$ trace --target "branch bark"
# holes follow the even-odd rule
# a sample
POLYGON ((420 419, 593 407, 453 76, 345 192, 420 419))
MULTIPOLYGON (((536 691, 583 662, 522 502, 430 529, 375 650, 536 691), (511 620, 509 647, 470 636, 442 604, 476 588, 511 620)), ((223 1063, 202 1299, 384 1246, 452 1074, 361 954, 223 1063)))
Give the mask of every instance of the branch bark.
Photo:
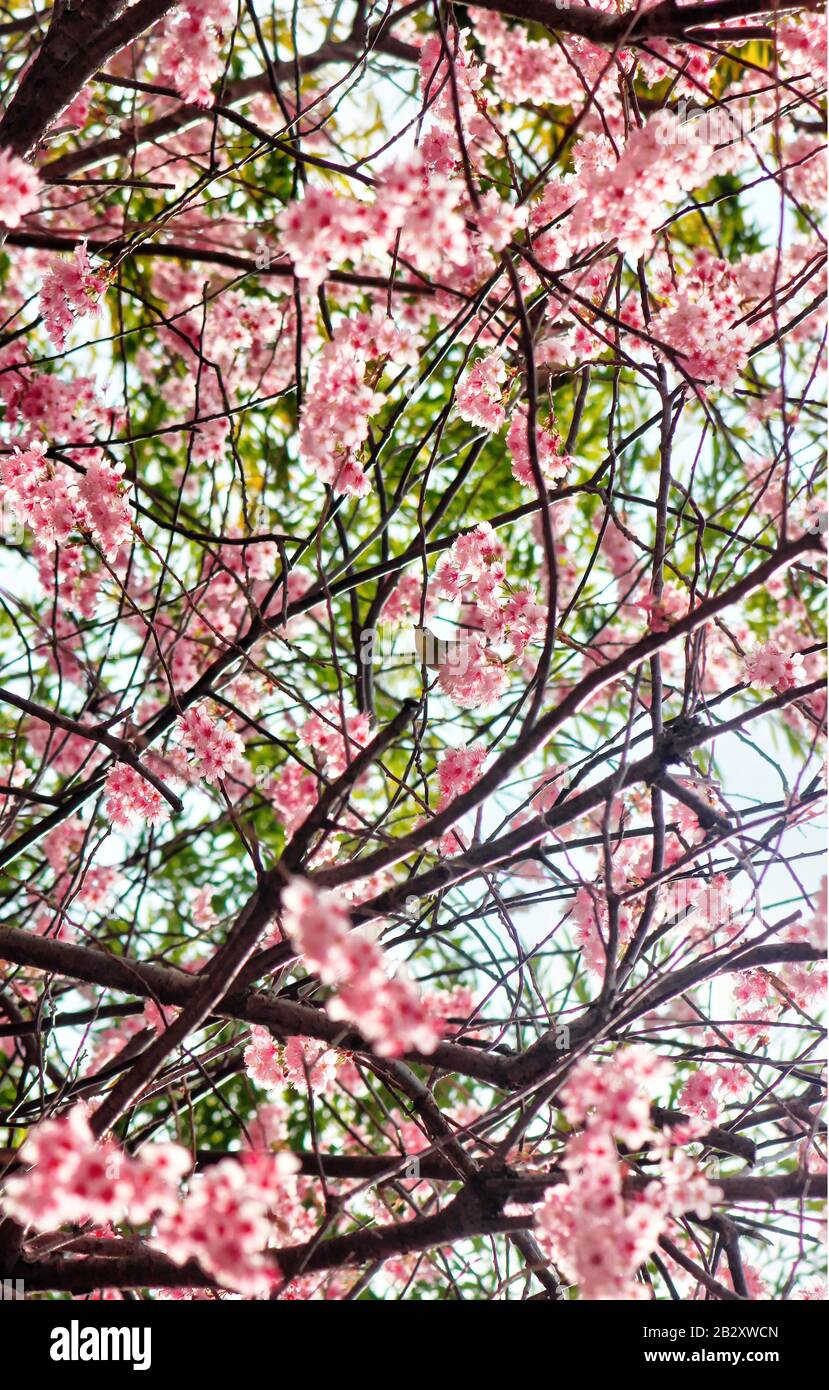
POLYGON ((127 10, 124 0, 56 0, 51 22, 43 44, 16 91, 0 123, 0 145, 21 157, 31 156, 46 133, 94 73, 124 47, 142 34, 173 8, 176 0, 139 0, 127 10))

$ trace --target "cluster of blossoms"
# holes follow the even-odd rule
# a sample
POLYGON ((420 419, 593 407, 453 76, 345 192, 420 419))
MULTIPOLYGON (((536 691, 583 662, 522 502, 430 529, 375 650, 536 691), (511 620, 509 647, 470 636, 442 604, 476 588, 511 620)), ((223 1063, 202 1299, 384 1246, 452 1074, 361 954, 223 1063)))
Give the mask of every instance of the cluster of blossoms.
POLYGON ((441 36, 434 35, 421 44, 420 83, 429 118, 416 151, 389 166, 378 176, 372 202, 336 195, 329 189, 307 188, 303 199, 290 204, 278 218, 284 251, 291 257, 297 276, 311 288, 318 286, 332 267, 347 260, 357 263, 384 257, 394 251, 423 274, 440 274, 442 281, 480 279, 493 268, 493 257, 526 222, 526 208, 505 203, 493 188, 470 200, 465 182, 457 176, 464 165, 458 130, 462 130, 467 158, 476 161, 479 151, 494 151, 499 147, 499 130, 488 108, 483 88, 485 71, 454 28, 450 33, 451 69, 441 36))
POLYGON ((249 1296, 264 1295, 279 1279, 278 1270, 265 1253, 273 1235, 275 1217, 290 1231, 303 1230, 303 1212, 295 1178, 298 1162, 292 1154, 249 1150, 236 1159, 226 1159, 190 1180, 189 1190, 182 1195, 179 1182, 192 1168, 191 1154, 179 1144, 156 1142, 145 1145, 136 1158, 125 1153, 114 1141, 94 1139, 84 1107, 76 1106, 58 1119, 41 1122, 28 1136, 20 1154, 28 1168, 5 1182, 3 1205, 5 1214, 42 1232, 65 1225, 91 1221, 101 1224, 126 1221, 132 1225, 155 1224, 148 1243, 181 1265, 195 1258, 203 1269, 225 1287, 249 1296))
POLYGON ((48 334, 55 347, 61 350, 65 347, 67 336, 75 320, 90 314, 100 314, 101 299, 108 286, 108 275, 94 269, 90 263, 85 242, 76 247, 73 258, 55 257, 42 283, 39 308, 48 334))
POLYGON ((94 1141, 85 1109, 77 1105, 58 1119, 41 1122, 27 1137, 20 1156, 30 1166, 23 1174, 11 1176, 5 1184, 3 1203, 5 1213, 26 1225, 32 1224, 37 1230, 50 1230, 62 1224, 91 1220, 103 1222, 126 1219, 139 1225, 158 1212, 173 1210, 178 1204, 178 1179, 192 1167, 189 1153, 178 1145, 157 1143, 147 1146, 136 1158, 126 1154, 111 1140, 94 1141))
POLYGON ((120 882, 120 873, 114 867, 84 865, 82 873, 80 860, 89 835, 89 828, 76 816, 72 816, 54 828, 42 841, 43 853, 56 878, 51 892, 52 899, 59 901, 67 889, 72 885, 73 898, 92 908, 99 906, 107 899, 120 882))
POLYGON ((715 1067, 699 1067, 689 1076, 680 1093, 679 1104, 686 1113, 699 1118, 709 1124, 716 1124, 720 1117, 724 1106, 729 1100, 744 1100, 750 1089, 751 1076, 744 1067, 723 1065, 715 1067))
MULTIPOLYGON (((510 103, 555 104, 565 105, 584 101, 584 82, 593 87, 607 70, 606 51, 588 41, 568 36, 565 47, 563 42, 555 44, 542 40, 530 39, 524 26, 509 27, 500 14, 470 6, 469 15, 489 66, 497 73, 497 89, 502 98, 510 103)), ((620 51, 619 61, 624 61, 624 51, 620 51)))
MULTIPOLYGON (((698 247, 684 270, 657 259, 651 277, 651 293, 658 306, 647 329, 664 347, 662 354, 680 375, 707 386, 730 389, 747 364, 751 347, 765 330, 763 323, 745 314, 745 303, 754 299, 763 300, 771 269, 763 256, 764 268, 751 266, 749 257, 735 266, 698 247)), ((623 316, 633 329, 642 328, 641 305, 631 299, 623 316)))
POLYGON ((404 574, 398 582, 381 610, 382 620, 396 627, 406 621, 410 622, 419 621, 422 605, 424 620, 430 618, 436 610, 436 599, 427 592, 424 599, 424 587, 421 579, 414 575, 404 574))
POLYGON ((378 257, 390 251, 399 239, 424 275, 440 271, 447 261, 463 266, 470 257, 470 245, 464 217, 458 206, 462 189, 428 167, 421 153, 417 153, 387 169, 379 178, 374 201, 369 203, 353 198, 336 196, 330 190, 308 189, 303 199, 290 204, 277 218, 283 248, 293 262, 295 273, 311 290, 323 281, 329 269, 345 260, 360 260, 369 256, 378 257))
POLYGON ((670 1135, 658 1134, 651 1121, 650 1106, 653 1090, 665 1080, 669 1068, 647 1048, 638 1047, 621 1049, 607 1062, 582 1061, 574 1068, 561 1093, 567 1123, 579 1129, 568 1141, 561 1165, 568 1177, 567 1185, 554 1188, 535 1216, 540 1243, 578 1288, 585 1300, 635 1299, 649 1296, 645 1286, 635 1281, 636 1272, 656 1246, 671 1218, 692 1211, 705 1218, 720 1195, 683 1150, 670 1150, 670 1135), (632 1193, 625 1190, 626 1167, 618 1151, 617 1140, 634 1152, 645 1148, 659 1160, 659 1179, 632 1193))
MULTIPOLYGON (((566 476, 575 460, 564 452, 561 438, 552 421, 545 424, 536 422, 536 444, 537 460, 542 476, 547 482, 558 483, 566 476)), ((536 488, 530 458, 528 430, 528 412, 526 406, 521 405, 513 412, 506 440, 512 459, 512 472, 516 480, 524 486, 536 488)))
POLYGON ((40 192, 40 179, 35 170, 26 162, 5 148, 0 148, 0 225, 10 230, 16 229, 23 218, 38 207, 40 192))
POLYGON ((646 595, 638 601, 636 606, 645 611, 651 631, 659 633, 670 630, 678 620, 684 617, 689 612, 689 597, 686 591, 669 582, 664 585, 661 592, 658 596, 652 593, 646 595))
POLYGON ((273 1234, 275 1218, 282 1218, 289 1227, 296 1219, 297 1198, 295 1174, 299 1163, 292 1154, 249 1151, 238 1161, 226 1158, 193 1179, 185 1197, 171 1212, 161 1215, 149 1242, 180 1266, 193 1258, 222 1285, 250 1297, 263 1296, 279 1281, 278 1269, 265 1253, 273 1234))
POLYGON ((663 218, 666 205, 683 191, 694 187, 710 178, 712 150, 697 133, 694 139, 685 138, 681 125, 670 112, 657 112, 644 126, 633 132, 621 155, 617 159, 609 140, 599 137, 593 139, 581 167, 580 179, 584 192, 574 206, 568 225, 568 236, 575 247, 593 245, 605 238, 614 238, 620 249, 635 259, 651 250, 654 231, 663 218))
POLYGON ((745 677, 751 685, 763 688, 769 688, 781 695, 802 683, 804 677, 802 656, 796 652, 788 653, 772 639, 746 653, 745 662, 745 677))
POLYGON ((370 490, 370 483, 357 456, 368 435, 370 418, 382 406, 384 398, 370 383, 378 380, 384 365, 390 360, 400 365, 417 363, 416 341, 411 334, 398 329, 391 319, 377 312, 344 319, 317 358, 311 373, 307 400, 302 413, 299 435, 300 459, 307 468, 332 488, 334 493, 362 497, 370 490))
POLYGON ((311 752, 314 760, 314 769, 307 768, 298 761, 289 763, 277 771, 268 775, 262 784, 263 793, 271 803, 290 837, 302 823, 319 799, 320 785, 315 769, 319 769, 327 779, 335 779, 343 773, 358 751, 368 742, 370 734, 370 719, 366 713, 345 713, 336 698, 320 704, 298 730, 298 744, 311 752))
POLYGON ((292 762, 268 778, 263 785, 263 791, 273 806, 288 835, 291 836, 302 823, 318 800, 319 784, 316 776, 296 762, 292 762))
POLYGON ((105 799, 105 814, 110 823, 117 829, 127 829, 138 820, 155 826, 168 818, 169 809, 159 791, 144 777, 132 767, 122 763, 116 763, 107 775, 104 791, 105 799))
POLYGON ((260 1085, 270 1088, 282 1088, 287 1082, 302 1092, 309 1089, 316 1093, 325 1093, 333 1087, 341 1054, 326 1044, 313 1039, 299 1036, 291 1037, 283 1047, 277 1044, 268 1029, 255 1025, 251 1030, 251 1040, 243 1053, 247 1074, 260 1085))
POLYGON ((195 754, 195 769, 204 780, 210 783, 218 782, 233 771, 238 771, 243 759, 244 745, 241 738, 225 723, 211 717, 202 706, 194 706, 177 720, 176 731, 183 744, 195 754))
MULTIPOLYGON (((592 971, 600 975, 604 974, 607 958, 607 945, 609 938, 609 913, 606 895, 592 887, 582 886, 575 894, 570 914, 576 929, 576 940, 583 953, 584 964, 592 971)), ((627 945, 631 938, 635 925, 636 915, 632 906, 622 904, 618 913, 618 938, 621 946, 627 945)), ((552 794, 553 802, 557 793, 552 794)))
POLYGON ((495 351, 478 360, 464 374, 459 381, 456 393, 456 405, 460 418, 491 433, 497 433, 506 421, 505 389, 506 369, 500 353, 495 351))
POLYGON ((113 559, 132 532, 132 524, 122 478, 123 464, 113 465, 94 451, 84 473, 79 475, 62 463, 48 460, 44 444, 37 442, 22 450, 16 449, 0 461, 0 502, 49 549, 68 540, 74 530, 88 535, 108 559, 113 559))
POLYGON ((441 1039, 427 1004, 402 971, 390 976, 387 957, 378 944, 363 932, 353 930, 344 902, 334 893, 317 893, 309 883, 295 878, 283 891, 283 930, 304 959, 307 968, 318 974, 323 984, 332 986, 335 992, 325 1007, 330 1017, 348 1021, 366 1037, 381 1056, 397 1056, 412 1049, 429 1055, 441 1039))
POLYGON ((370 717, 366 712, 346 714, 343 722, 343 712, 338 701, 333 699, 324 703, 304 722, 299 731, 299 743, 313 752, 315 757, 329 778, 336 778, 344 772, 358 750, 369 741, 370 729, 370 717))
MULTIPOLYGON (((437 764, 439 791, 438 812, 450 805, 456 798, 472 788, 479 781, 488 753, 484 744, 474 744, 467 748, 450 749, 443 754, 437 764)), ((454 827, 442 837, 440 843, 441 853, 454 854, 465 847, 464 840, 459 830, 454 827)))
POLYGON ((448 805, 460 795, 469 790, 478 782, 488 752, 484 744, 475 744, 468 747, 447 750, 438 761, 437 769, 440 795, 439 800, 439 810, 448 805))
POLYGON ((223 65, 219 50, 225 33, 231 30, 236 22, 236 6, 233 0, 180 0, 167 29, 168 42, 159 59, 160 74, 165 81, 175 87, 185 101, 205 107, 212 103, 211 86, 222 74, 223 65))
POLYGON ((439 686, 456 703, 465 707, 485 706, 494 703, 507 686, 509 679, 506 662, 523 656, 528 646, 544 634, 547 609, 538 603, 534 590, 527 586, 516 588, 508 583, 502 557, 503 549, 489 523, 481 523, 477 528, 458 537, 438 566, 434 582, 437 596, 464 603, 467 635, 458 645, 462 659, 442 663, 439 669, 439 686), (509 656, 502 659, 497 653, 497 647, 507 647, 509 656))

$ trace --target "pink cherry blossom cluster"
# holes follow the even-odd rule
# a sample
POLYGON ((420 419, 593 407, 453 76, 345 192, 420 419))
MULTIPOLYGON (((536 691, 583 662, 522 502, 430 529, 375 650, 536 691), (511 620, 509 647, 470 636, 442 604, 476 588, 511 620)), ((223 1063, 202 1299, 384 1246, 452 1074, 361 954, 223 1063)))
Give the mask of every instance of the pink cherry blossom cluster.
MULTIPOLYGON (((670 112, 659 111, 643 126, 634 130, 620 157, 615 158, 609 140, 589 170, 585 165, 581 171, 584 194, 574 206, 568 229, 568 237, 574 247, 593 246, 605 238, 614 238, 620 249, 636 259, 651 249, 654 231, 663 218, 666 204, 683 192, 710 178, 712 149, 696 132, 694 138, 686 138, 680 123, 670 112)), ((592 150, 599 151, 597 140, 592 150)))
POLYGON ((178 1179, 192 1167, 189 1153, 178 1144, 154 1143, 146 1146, 137 1157, 128 1156, 113 1140, 94 1140, 85 1109, 78 1104, 58 1119, 43 1121, 28 1135, 20 1155, 29 1166, 23 1173, 10 1177, 5 1185, 3 1205, 8 1216, 45 1232, 67 1223, 128 1219, 136 1225, 148 1221, 155 1213, 174 1210, 178 1203, 178 1179))
MULTIPOLYGON (((381 613, 382 620, 397 627, 404 622, 420 621, 421 607, 423 600, 423 584, 420 578, 411 574, 402 576, 384 604, 381 613)), ((423 608, 423 615, 426 620, 435 613, 437 605, 434 596, 430 596, 427 591, 423 608)))
POLYGON ((76 246, 72 260, 59 256, 53 259, 50 270, 46 273, 41 288, 39 309, 51 341, 59 350, 64 348, 69 331, 76 320, 90 314, 97 315, 101 308, 101 299, 107 288, 109 280, 108 273, 95 270, 90 263, 85 241, 76 246))
POLYGON ((269 776, 263 784, 263 794, 271 802, 289 837, 301 825, 318 800, 319 786, 316 776, 297 763, 291 763, 269 776))
POLYGON ((122 763, 117 763, 107 774, 104 791, 105 799, 105 814, 112 825, 119 830, 127 829, 137 821, 143 821, 151 825, 160 824, 169 817, 169 809, 160 792, 132 767, 122 763))
POLYGON ((708 290, 696 294, 684 284, 672 303, 653 316, 650 327, 651 333, 670 348, 672 364, 687 377, 725 389, 730 388, 748 363, 748 352, 757 333, 745 323, 734 322, 734 309, 726 299, 708 290))
POLYGON ((347 260, 359 259, 373 251, 376 255, 384 251, 386 238, 391 231, 379 216, 375 205, 352 198, 339 197, 329 188, 320 189, 311 185, 306 188, 303 198, 289 203, 279 214, 276 220, 281 236, 281 245, 293 263, 295 274, 311 290, 321 284, 330 268, 347 260))
POLYGON ((38 207, 40 192, 40 179, 35 170, 26 162, 5 148, 0 148, 0 224, 10 230, 16 229, 23 218, 38 207))
POLYGON ((339 495, 364 496, 370 491, 370 482, 357 456, 360 448, 368 437, 370 417, 382 406, 384 398, 369 381, 377 381, 379 365, 391 360, 401 364, 417 363, 417 349, 412 335, 397 328, 391 319, 376 313, 344 319, 315 361, 300 424, 299 445, 301 462, 339 495))
POLYGON ((503 662, 494 654, 480 635, 474 633, 469 635, 463 646, 463 659, 455 664, 446 663, 440 667, 438 681, 440 689, 460 708, 488 708, 495 704, 509 684, 509 674, 503 662))
MULTIPOLYGON (((630 577, 635 568, 637 555, 636 547, 619 524, 611 516, 603 532, 601 545, 602 553, 615 578, 619 581, 627 580, 630 584, 630 577)), ((601 528, 605 514, 600 510, 596 514, 594 521, 597 530, 601 528)), ((623 525, 625 518, 619 517, 623 525)))
POLYGON ((199 775, 209 783, 221 781, 230 773, 238 772, 243 761, 244 745, 242 739, 225 722, 212 717, 203 706, 193 706, 177 721, 176 732, 182 743, 195 754, 194 766, 199 775))
POLYGON ((486 747, 480 743, 464 748, 448 749, 439 759, 437 767, 440 794, 439 808, 446 806, 477 783, 488 754, 486 747))
MULTIPOLYGON (((606 53, 596 45, 578 38, 562 38, 555 45, 547 41, 529 38, 524 24, 509 27, 500 14, 470 6, 469 15, 489 66, 497 73, 497 89, 500 96, 509 103, 521 103, 566 105, 583 101, 584 89, 581 83, 598 84, 607 67, 606 53)), ((619 60, 624 62, 624 51, 620 49, 619 60)))
POLYGON ((124 462, 112 464, 100 454, 89 460, 85 474, 77 480, 76 489, 80 506, 79 529, 89 531, 108 560, 112 560, 132 534, 132 525, 123 478, 124 462))
POLYGON ((278 1278, 278 1270, 264 1253, 273 1236, 274 1217, 280 1217, 290 1231, 303 1234, 308 1224, 294 1176, 299 1165, 293 1154, 248 1150, 238 1160, 226 1159, 191 1179, 183 1196, 179 1185, 192 1166, 191 1154, 177 1143, 155 1142, 145 1145, 137 1156, 128 1155, 111 1139, 94 1140, 84 1106, 75 1106, 60 1118, 41 1122, 28 1136, 20 1154, 28 1168, 10 1177, 4 1185, 3 1213, 42 1232, 67 1224, 128 1221, 132 1226, 155 1222, 147 1242, 180 1265, 193 1258, 223 1286, 253 1297, 265 1293, 278 1278))
POLYGON ((369 741, 370 729, 370 719, 367 713, 346 713, 343 723, 343 712, 338 701, 333 699, 324 703, 304 722, 299 731, 299 741, 301 745, 313 751, 314 756, 329 777, 336 777, 342 774, 360 749, 369 741))
MULTIPOLYGON (((464 792, 470 789, 479 780, 484 763, 487 757, 487 750, 483 744, 476 744, 469 747, 447 750, 438 761, 437 768, 439 788, 438 810, 442 810, 464 792)), ((456 854, 465 848, 465 838, 457 827, 453 827, 440 839, 440 849, 443 854, 450 855, 456 854)))
POLYGON ((303 198, 288 205, 276 218, 283 248, 292 261, 296 275, 310 288, 317 288, 330 269, 346 260, 383 257, 401 237, 407 254, 424 274, 436 272, 448 261, 463 267, 470 257, 470 242, 464 217, 458 206, 463 190, 429 167, 418 151, 404 161, 390 166, 379 177, 374 202, 366 202, 309 186, 303 198))
POLYGON ((353 930, 345 904, 335 893, 318 893, 309 882, 294 878, 283 891, 282 929, 303 957, 307 967, 335 990, 326 1007, 330 1017, 348 1021, 370 1041, 380 1056, 398 1056, 411 1049, 429 1055, 441 1039, 427 1004, 403 972, 390 976, 387 957, 377 942, 362 932, 353 930))
POLYGON ((650 630, 659 633, 667 631, 689 611, 690 601, 688 592, 669 582, 664 585, 660 595, 649 593, 637 602, 636 606, 646 612, 650 630))
POLYGON ((486 116, 485 71, 468 46, 468 36, 451 26, 445 35, 433 34, 422 44, 420 59, 420 81, 421 91, 428 106, 428 118, 436 127, 456 138, 459 119, 467 142, 478 140, 488 143, 492 137, 492 127, 486 116))
MULTIPOLYGON (((609 925, 609 916, 606 895, 594 887, 582 886, 575 895, 571 911, 571 918, 576 927, 576 939, 583 952, 585 965, 594 973, 603 975, 606 966, 609 925)), ((620 908, 618 921, 619 941, 622 946, 628 943, 634 930, 635 916, 629 907, 624 905, 620 908)))
POLYGON ((251 1030, 251 1040, 244 1052, 245 1067, 250 1078, 262 1086, 281 1089, 288 1083, 304 1093, 309 1088, 316 1093, 326 1093, 333 1087, 341 1054, 326 1044, 310 1038, 295 1036, 288 1039, 283 1047, 278 1045, 267 1028, 255 1026, 251 1030))
MULTIPOLYGON (((567 475, 575 460, 564 452, 561 438, 552 421, 536 424, 536 444, 538 464, 545 480, 552 483, 560 482, 567 475)), ((527 413, 527 406, 519 405, 513 413, 507 433, 506 440, 512 459, 512 472, 517 481, 524 486, 536 488, 530 460, 527 413)))
POLYGON ((383 173, 377 206, 392 234, 387 245, 391 248, 399 236, 402 253, 424 274, 451 275, 452 267, 466 267, 471 255, 470 238, 461 204, 466 192, 460 183, 444 176, 428 164, 422 153, 417 152, 406 160, 392 166, 383 173))
POLYGON ((474 210, 474 219, 477 225, 479 239, 482 244, 494 252, 502 250, 508 243, 515 233, 521 230, 527 225, 529 210, 526 205, 515 206, 502 200, 494 190, 490 189, 479 198, 474 210))
POLYGON ((770 640, 748 652, 745 658, 745 677, 751 685, 763 688, 772 688, 777 694, 782 694, 802 683, 804 675, 803 670, 803 657, 797 652, 786 652, 775 640, 770 640))
POLYGON ((456 703, 464 707, 486 706, 495 702, 507 687, 510 678, 505 662, 522 656, 530 643, 539 639, 545 630, 546 609, 538 603, 534 590, 528 587, 514 588, 508 583, 502 557, 503 549, 489 523, 482 523, 471 531, 460 535, 438 565, 434 581, 437 595, 466 604, 466 631, 463 642, 463 660, 442 664, 439 669, 439 687, 456 703), (505 645, 510 653, 507 658, 500 657, 495 649, 505 645))
POLYGON ((190 1181, 189 1191, 175 1209, 159 1217, 149 1243, 181 1266, 195 1258, 203 1270, 224 1286, 250 1297, 266 1295, 279 1279, 279 1270, 265 1252, 274 1232, 275 1217, 285 1220, 290 1229, 298 1219, 295 1173, 299 1165, 295 1157, 287 1152, 269 1153, 258 1151, 247 1151, 239 1161, 225 1158, 190 1181))
POLYGON ((561 1093, 565 1117, 571 1126, 595 1125, 605 1129, 632 1150, 640 1149, 652 1135, 650 1104, 652 1095, 670 1076, 670 1067, 649 1048, 638 1046, 619 1050, 607 1061, 582 1060, 574 1067, 561 1093))
POLYGON ((688 1115, 701 1117, 708 1124, 715 1124, 719 1119, 728 1100, 744 1100, 751 1087, 751 1077, 745 1068, 737 1066, 722 1066, 712 1068, 700 1067, 693 1071, 684 1084, 679 1096, 679 1104, 688 1115))
POLYGON ((46 457, 46 445, 36 441, 22 451, 16 449, 0 461, 0 501, 50 549, 65 542, 75 530, 88 534, 110 561, 133 532, 122 476, 123 464, 113 465, 94 450, 84 474, 79 475, 61 462, 53 462, 46 457))
POLYGON ((211 86, 222 73, 222 62, 219 50, 223 39, 223 32, 232 29, 236 19, 236 6, 233 0, 181 0, 167 29, 169 41, 159 60, 160 75, 164 81, 175 87, 185 101, 205 107, 212 103, 211 86))
POLYGON ((568 1140, 561 1164, 568 1177, 567 1185, 554 1188, 535 1216, 539 1240, 567 1276, 577 1283, 583 1300, 632 1299, 647 1297, 647 1290, 635 1281, 636 1271, 651 1253, 672 1217, 691 1210, 706 1218, 721 1194, 698 1169, 686 1152, 670 1148, 670 1136, 656 1132, 650 1117, 652 1091, 667 1078, 670 1069, 647 1048, 623 1048, 605 1062, 582 1061, 574 1068, 562 1091, 566 1119, 580 1130, 568 1140), (616 1139, 635 1150, 646 1146, 659 1161, 659 1180, 634 1193, 625 1193, 626 1169, 617 1148, 616 1139))
POLYGON ((456 404, 458 412, 462 419, 491 433, 497 433, 506 421, 505 389, 506 369, 500 353, 496 351, 476 361, 464 374, 459 381, 456 393, 456 404))

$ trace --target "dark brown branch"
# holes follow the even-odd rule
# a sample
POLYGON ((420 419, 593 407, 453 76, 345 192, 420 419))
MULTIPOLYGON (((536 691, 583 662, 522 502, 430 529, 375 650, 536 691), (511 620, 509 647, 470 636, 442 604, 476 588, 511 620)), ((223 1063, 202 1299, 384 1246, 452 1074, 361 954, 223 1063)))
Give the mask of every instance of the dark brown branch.
POLYGON ((44 135, 95 72, 118 52, 161 19, 175 5, 175 0, 139 0, 126 10, 124 0, 57 0, 44 43, 24 76, 0 122, 0 145, 23 157, 32 154, 44 135))

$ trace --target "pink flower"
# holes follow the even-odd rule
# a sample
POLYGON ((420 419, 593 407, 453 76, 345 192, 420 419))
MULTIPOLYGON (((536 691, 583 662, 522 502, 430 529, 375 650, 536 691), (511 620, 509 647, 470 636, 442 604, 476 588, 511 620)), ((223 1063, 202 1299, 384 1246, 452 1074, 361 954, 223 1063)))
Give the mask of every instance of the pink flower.
POLYGON ((204 107, 211 105, 211 88, 222 72, 222 63, 219 50, 223 37, 223 30, 229 30, 235 22, 236 7, 231 0, 181 0, 167 28, 169 43, 161 55, 160 72, 163 81, 177 89, 185 101, 204 107))
POLYGON ((42 283, 40 299, 40 312, 51 340, 59 350, 65 346, 67 335, 75 320, 88 314, 99 314, 100 301, 108 285, 108 274, 94 271, 90 263, 84 241, 76 247, 72 261, 62 257, 55 257, 42 283))
POLYGON ((209 887, 198 890, 191 903, 190 910, 193 922, 199 927, 210 927, 216 923, 217 917, 212 904, 212 893, 209 887))
POLYGON ((493 251, 501 251, 515 233, 527 224, 527 206, 513 206, 502 201, 494 189, 490 189, 479 200, 475 215, 481 240, 493 251))
POLYGON ((47 458, 45 444, 36 442, 22 452, 17 450, 0 460, 0 499, 22 523, 29 526, 34 534, 51 548, 57 542, 65 541, 76 527, 77 509, 68 473, 62 465, 54 467, 47 458))
POLYGON ((85 473, 77 482, 78 515, 77 524, 81 530, 88 530, 108 560, 114 559, 119 549, 132 535, 131 515, 122 476, 124 464, 111 465, 103 456, 96 456, 89 463, 85 473))
POLYGON ((503 383, 506 377, 506 369, 499 353, 494 352, 476 362, 462 377, 456 390, 456 405, 461 418, 492 433, 497 433, 502 427, 506 418, 503 383))
POLYGON ((650 1114, 651 1089, 669 1078, 670 1068, 645 1047, 621 1049, 605 1062, 582 1061, 573 1069, 562 1091, 568 1124, 585 1126, 569 1139, 561 1165, 568 1174, 568 1187, 555 1187, 535 1215, 539 1241, 575 1283, 583 1299, 631 1299, 644 1296, 635 1282, 636 1272, 656 1246, 671 1217, 693 1210, 706 1217, 721 1194, 683 1151, 669 1152, 670 1136, 656 1134, 650 1114), (626 1195, 624 1188, 625 1171, 615 1141, 618 1137, 632 1149, 649 1146, 651 1159, 658 1159, 657 1179, 636 1195, 626 1195))
POLYGON ((651 631, 659 633, 667 631, 681 618, 685 616, 689 609, 689 598, 687 592, 670 583, 666 583, 660 596, 649 594, 638 602, 637 606, 645 610, 648 616, 648 624, 651 631))
POLYGON ((31 1167, 9 1179, 5 1185, 4 1208, 7 1214, 44 1232, 69 1222, 119 1220, 127 1217, 135 1223, 142 1223, 156 1212, 174 1209, 178 1201, 178 1179, 192 1166, 188 1152, 176 1144, 149 1144, 136 1159, 124 1153, 113 1140, 94 1140, 83 1106, 76 1105, 59 1119, 41 1122, 29 1135, 22 1150, 22 1157, 31 1167))
POLYGON ((263 792, 272 804, 289 837, 306 818, 318 799, 318 783, 316 777, 297 763, 292 763, 272 774, 263 785, 263 792))
POLYGON ((244 745, 241 738, 226 724, 210 717, 202 706, 193 706, 177 721, 176 731, 183 744, 195 753, 195 768, 204 780, 211 783, 221 780, 231 772, 237 771, 243 761, 244 745))
POLYGON ((105 813, 115 829, 126 829, 137 820, 142 820, 151 825, 159 824, 168 818, 169 812, 167 805, 159 792, 133 768, 123 763, 116 763, 107 775, 105 786, 105 813))
MULTIPOLYGON (((552 424, 544 425, 536 424, 536 443, 538 462, 542 475, 547 481, 556 482, 564 478, 575 461, 572 457, 561 452, 563 442, 552 424)), ((513 477, 524 486, 535 488, 535 483, 530 462, 526 406, 520 404, 513 413, 506 439, 512 458, 513 477)))
POLYGON ((273 1216, 296 1208, 294 1173, 299 1165, 292 1154, 249 1153, 245 1154, 241 1162, 226 1158, 194 1178, 185 1197, 175 1210, 158 1219, 151 1243, 179 1265, 193 1258, 222 1285, 252 1297, 267 1294, 278 1273, 265 1252, 273 1231, 273 1216))
POLYGON ((487 750, 483 744, 476 744, 466 748, 452 749, 443 754, 438 764, 438 775, 440 790, 440 807, 447 805, 459 795, 471 788, 479 779, 482 768, 487 756, 487 750))
MULTIPOLYGON (((421 579, 414 575, 403 575, 381 609, 381 617, 385 622, 398 626, 406 620, 418 622, 420 618, 423 587, 421 579)), ((424 616, 427 620, 436 610, 436 600, 427 593, 424 609, 424 616)))
POLYGON ((332 340, 324 346, 312 369, 300 424, 299 443, 301 461, 338 495, 365 496, 371 489, 358 454, 368 437, 370 417, 382 406, 384 398, 368 384, 369 375, 376 380, 377 365, 388 360, 407 363, 417 360, 415 342, 411 335, 398 330, 389 318, 376 314, 344 319, 335 332, 332 340))
POLYGON ((319 706, 317 712, 309 717, 299 730, 299 743, 312 751, 329 776, 338 777, 369 739, 370 729, 369 715, 362 713, 346 714, 343 727, 341 706, 337 700, 330 700, 319 706))
POLYGON ((38 441, 22 452, 16 450, 0 462, 0 499, 46 546, 50 555, 55 545, 64 543, 75 529, 87 533, 111 561, 132 533, 131 517, 122 479, 123 464, 113 466, 97 451, 88 450, 86 471, 79 476, 62 463, 51 463, 46 454, 46 446, 38 441))
POLYGON ((34 169, 27 163, 5 148, 0 148, 0 224, 11 230, 16 229, 24 217, 38 207, 40 191, 40 180, 34 169))
POLYGON ((282 892, 282 922, 284 931, 304 957, 307 968, 318 974, 322 982, 333 987, 334 993, 327 1005, 328 1016, 352 1023, 371 1043, 380 1056, 398 1056, 407 1051, 433 1052, 440 1037, 428 1005, 400 969, 393 978, 388 972, 388 958, 376 942, 359 931, 353 931, 343 900, 333 893, 318 893, 308 882, 295 878, 282 892))
POLYGON ((615 238, 620 250, 635 258, 650 251, 654 230, 663 218, 665 206, 682 192, 705 182, 710 175, 711 149, 696 130, 690 139, 674 115, 665 111, 657 113, 644 127, 633 129, 627 145, 616 162, 610 150, 601 150, 600 163, 593 160, 595 146, 588 147, 589 161, 581 169, 584 196, 575 204, 568 227, 568 235, 576 246, 595 245, 607 237, 615 238))
POLYGON ((796 687, 803 679, 803 657, 798 653, 787 654, 775 641, 770 640, 747 653, 745 659, 745 671, 747 680, 751 685, 770 688, 780 694, 796 687))

